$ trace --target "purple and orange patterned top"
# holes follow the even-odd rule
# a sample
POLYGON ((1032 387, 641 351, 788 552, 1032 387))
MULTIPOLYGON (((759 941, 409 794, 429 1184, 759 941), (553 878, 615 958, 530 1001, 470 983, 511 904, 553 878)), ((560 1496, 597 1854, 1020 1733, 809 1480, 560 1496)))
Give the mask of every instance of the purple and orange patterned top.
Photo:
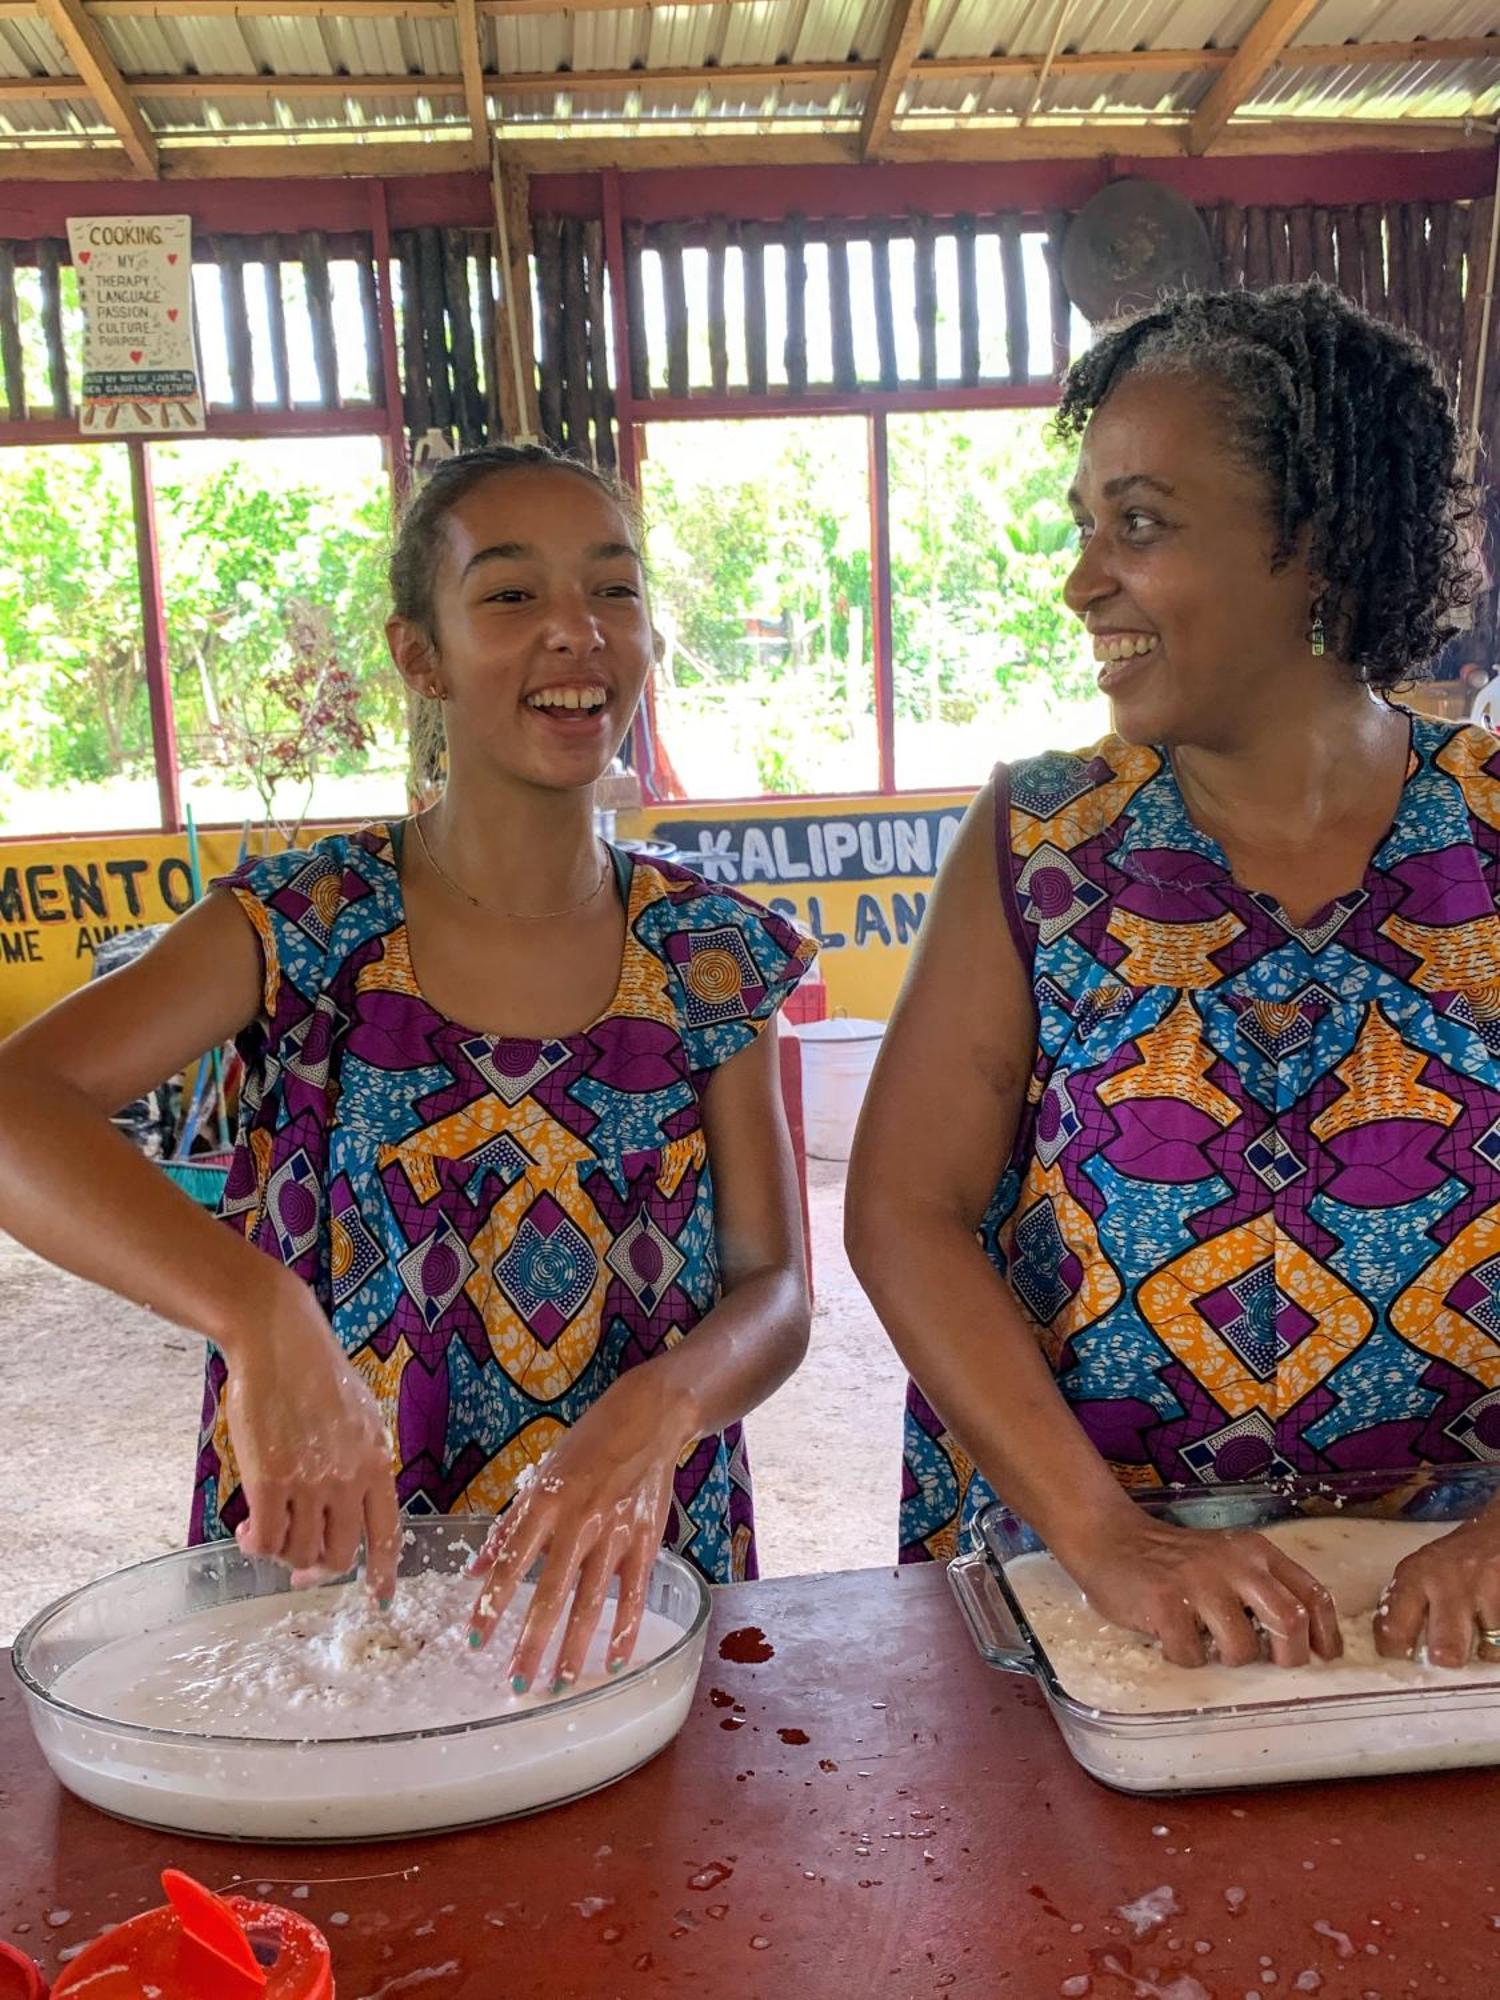
MULTIPOLYGON (((1001 901, 1033 986, 1039 1027, 1034 1063, 1015 1149, 982 1226, 982 1240, 1042 1343, 1078 1422, 1127 1487, 1172 1486, 1500 1459, 1500 744, 1488 731, 1415 718, 1400 807, 1360 886, 1301 923, 1234 881, 1222 850, 1192 823, 1165 756, 1112 738, 1082 755, 1048 755, 997 773, 997 838, 1001 901)), ((902 1516, 903 1559, 949 1558, 992 1494, 915 1386, 908 1395, 902 1516)))
MULTIPOLYGON (((247 1067, 239 1139, 221 1211, 226 1221, 313 1286, 343 1347, 377 1397, 394 1439, 398 1500, 415 1513, 499 1512, 519 1478, 621 1373, 683 1339, 718 1300, 720 1277, 702 1101, 714 1071, 754 1039, 812 963, 816 947, 786 921, 680 867, 615 858, 628 921, 619 984, 609 1008, 585 1030, 549 1039, 500 1038, 455 1024, 426 1002, 413 974, 398 867, 400 831, 380 826, 248 863, 225 881, 257 931, 264 964, 263 1011, 240 1040, 247 1067)), ((693 1445, 679 1464, 666 1541, 714 1582, 756 1575, 750 1481, 739 1425, 693 1445)), ((229 1533, 246 1512, 224 1418, 225 1365, 211 1354, 191 1532, 194 1541, 229 1533)))

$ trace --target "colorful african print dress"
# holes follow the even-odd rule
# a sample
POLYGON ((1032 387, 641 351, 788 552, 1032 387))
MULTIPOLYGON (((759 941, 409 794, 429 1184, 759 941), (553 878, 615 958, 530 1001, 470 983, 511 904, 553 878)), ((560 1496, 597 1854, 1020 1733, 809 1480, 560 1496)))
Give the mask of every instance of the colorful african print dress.
MULTIPOLYGON (((1084 755, 1049 755, 999 772, 997 842, 1002 902, 1034 987, 1040 1032, 1021 1130, 982 1227, 983 1244, 1031 1322, 1083 1430, 1127 1487, 1184 1485, 1500 1459, 1500 746, 1488 731, 1412 718, 1412 751, 1398 812, 1360 887, 1297 925, 1272 898, 1239 887, 1220 848, 1193 825, 1165 757, 1111 738, 1084 755)), ((905 1425, 902 1548, 906 1560, 950 1557, 992 1494, 914 1386, 905 1425)))
MULTIPOLYGON (((413 973, 392 829, 381 826, 252 862, 226 880, 261 940, 264 1010, 240 1041, 247 1067, 239 1141, 221 1209, 225 1220, 313 1286, 344 1349, 379 1400, 395 1445, 398 1500, 414 1513, 499 1512, 518 1479, 621 1373, 681 1341, 717 1302, 721 1283, 701 1100, 715 1070, 753 1040, 811 964, 816 947, 784 920, 682 868, 616 858, 628 918, 619 987, 608 1010, 585 1031, 546 1040, 497 1037, 458 1026, 425 1002, 413 973)), ((666 1541, 715 1583, 756 1575, 749 1473, 739 1425, 691 1446, 678 1468, 666 1541)), ((246 1513, 224 1417, 225 1365, 210 1356, 192 1539, 228 1534, 246 1513)))

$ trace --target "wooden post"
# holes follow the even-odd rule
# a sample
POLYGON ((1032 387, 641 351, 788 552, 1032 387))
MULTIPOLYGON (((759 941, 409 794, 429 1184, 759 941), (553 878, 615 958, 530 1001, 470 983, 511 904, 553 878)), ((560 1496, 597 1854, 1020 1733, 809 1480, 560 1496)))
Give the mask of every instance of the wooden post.
POLYGON ((960 379, 965 386, 971 386, 979 381, 981 356, 977 269, 976 222, 973 215, 966 214, 955 217, 960 345, 960 379))
POLYGON ((614 430, 615 407, 609 368, 605 273, 604 224, 592 219, 583 224, 582 236, 588 312, 588 366, 594 461, 602 470, 613 471, 617 463, 614 430))
POLYGON ((667 394, 674 399, 686 398, 690 392, 688 311, 685 282, 683 232, 680 224, 670 223, 661 226, 655 233, 655 247, 658 253, 662 273, 664 318, 667 347, 667 394))
POLYGON ((168 665, 167 635, 148 449, 144 439, 136 435, 127 440, 131 480, 147 686, 152 728, 153 750, 162 825, 167 832, 179 832, 183 825, 174 717, 168 665))
POLYGON ((209 238, 219 272, 231 385, 232 407, 239 412, 253 408, 253 355, 244 279, 242 243, 236 238, 216 235, 209 238))
POLYGON ((786 302, 784 362, 789 394, 798 395, 806 390, 808 379, 808 355, 806 321, 806 289, 805 222, 799 214, 787 217, 784 248, 785 254, 786 302))
POLYGON ((611 170, 602 177, 604 223, 603 246, 608 270, 615 343, 615 385, 614 407, 619 477, 631 492, 640 493, 640 473, 635 424, 636 324, 632 323, 626 249, 622 220, 619 174, 611 170))
POLYGON ((8 415, 11 421, 24 421, 27 415, 22 352, 19 330, 18 304, 14 280, 14 245, 0 240, 0 364, 3 368, 8 415))
POLYGON ((307 230, 301 235, 301 251, 314 357, 322 401, 327 408, 337 408, 340 402, 331 287, 328 268, 326 238, 321 230, 307 230))
POLYGON ((1019 218, 1010 212, 999 217, 1001 255, 1004 285, 1005 325, 1008 373, 1012 384, 1024 384, 1029 378, 1029 333, 1023 256, 1019 218))
POLYGON ((448 354, 444 279, 440 235, 436 227, 422 227, 415 231, 417 296, 421 342, 431 408, 430 425, 446 433, 457 427, 448 354))
POLYGON ((501 347, 496 308, 499 243, 489 228, 466 231, 467 255, 473 259, 478 277, 477 300, 479 311, 479 353, 482 359, 484 398, 484 434, 486 443, 497 441, 503 434, 499 378, 501 347))
POLYGON ((439 236, 445 304, 452 358, 454 421, 461 449, 469 450, 484 442, 483 402, 478 379, 468 278, 466 234, 462 229, 444 229, 439 236))
POLYGON ((1364 304, 1363 253, 1355 209, 1345 204, 1334 211, 1334 229, 1339 289, 1357 304, 1364 304))
POLYGON ((576 456, 592 460, 587 291, 584 263, 583 222, 575 216, 563 219, 560 235, 562 342, 564 373, 563 408, 568 450, 576 456))
POLYGON ((384 181, 371 181, 372 248, 377 275, 377 303, 381 346, 387 469, 392 488, 393 511, 399 514, 405 503, 410 489, 410 465, 397 343, 397 329, 394 303, 395 267, 384 181))
POLYGON ((877 223, 872 226, 871 240, 874 307, 881 388, 893 391, 899 384, 899 363, 894 326, 894 313, 890 269, 890 232, 888 223, 877 223))
POLYGON ((1384 317, 1387 310, 1387 293, 1385 269, 1384 212, 1377 204, 1364 204, 1357 211, 1362 250, 1362 271, 1365 309, 1374 315, 1384 317))
POLYGON ((560 449, 565 443, 563 424, 563 382, 565 366, 563 353, 561 220, 553 215, 538 218, 535 235, 542 325, 540 400, 541 431, 547 442, 560 449))
POLYGON ((533 240, 530 216, 529 175, 506 156, 503 148, 494 148, 491 181, 500 288, 495 366, 502 428, 507 439, 535 438, 540 430, 531 275, 533 240))
POLYGON ((931 216, 912 215, 911 225, 914 248, 914 308, 918 343, 919 379, 923 387, 935 386, 937 380, 936 339, 937 299, 934 232, 931 216))
POLYGON ((260 249, 271 356, 275 403, 278 408, 285 410, 291 407, 288 342, 281 282, 280 240, 276 234, 269 233, 262 238, 260 249))
POLYGON ((61 243, 51 238, 43 238, 36 245, 42 300, 42 320, 54 417, 65 420, 73 415, 69 388, 66 354, 62 328, 60 281, 61 243))
POLYGON ((851 391, 857 386, 857 377, 852 312, 848 228, 841 225, 830 225, 827 232, 832 366, 833 385, 840 390, 851 391))
POLYGON ((764 394, 768 387, 766 313, 763 226, 757 222, 746 222, 741 233, 744 279, 744 313, 748 387, 751 393, 764 394))
MULTIPOLYGON (((716 216, 710 221, 708 245, 708 293, 707 304, 711 386, 715 396, 724 396, 728 390, 728 353, 725 297, 728 238, 728 224, 723 216, 716 216)), ((847 269, 845 275, 845 294, 847 302, 847 269)))
POLYGON ((413 438, 419 438, 434 423, 423 337, 416 241, 413 231, 399 233, 394 242, 401 273, 402 311, 402 350, 405 364, 403 405, 407 432, 413 438))
POLYGON ((1054 211, 1047 217, 1046 255, 1049 279, 1049 299, 1053 379, 1061 381, 1071 363, 1071 304, 1062 275, 1062 249, 1069 218, 1064 212, 1054 211))

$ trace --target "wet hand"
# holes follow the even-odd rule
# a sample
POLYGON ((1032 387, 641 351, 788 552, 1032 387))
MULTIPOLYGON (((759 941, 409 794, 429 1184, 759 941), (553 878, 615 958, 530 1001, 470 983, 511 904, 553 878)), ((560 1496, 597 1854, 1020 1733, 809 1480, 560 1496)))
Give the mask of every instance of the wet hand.
POLYGON ((246 1555, 270 1557, 290 1566, 295 1584, 352 1569, 365 1542, 367 1587, 378 1602, 388 1602, 395 1590, 399 1527, 390 1442, 376 1401, 345 1357, 314 1298, 301 1285, 226 1354, 229 1370, 225 1409, 249 1513, 235 1536, 246 1555))
POLYGON ((580 1676, 591 1639, 605 1614, 610 1582, 620 1579, 605 1662, 612 1673, 628 1663, 641 1625, 649 1579, 665 1528, 679 1454, 698 1433, 687 1409, 663 1391, 649 1364, 623 1374, 553 1448, 541 1469, 497 1523, 468 1573, 485 1578, 471 1619, 470 1644, 484 1646, 535 1562, 543 1565, 508 1671, 515 1691, 524 1693, 537 1678, 550 1640, 564 1617, 566 1621, 550 1691, 562 1692, 580 1676))
POLYGON ((1439 1667, 1463 1667, 1474 1654, 1486 1659, 1500 1658, 1500 1645, 1484 1645, 1481 1636, 1486 1631, 1500 1632, 1500 1515, 1492 1509, 1410 1554, 1397 1566, 1373 1618, 1377 1651, 1386 1658, 1411 1658, 1423 1642, 1428 1660, 1439 1667))
POLYGON ((1062 1558, 1094 1609, 1111 1621, 1156 1640, 1172 1665, 1202 1666, 1211 1655, 1228 1667, 1255 1663, 1268 1655, 1279 1666, 1305 1665, 1311 1657, 1337 1658, 1343 1647, 1332 1596, 1318 1580, 1257 1532, 1182 1529, 1133 1511, 1133 1518, 1114 1520, 1081 1557, 1062 1558))

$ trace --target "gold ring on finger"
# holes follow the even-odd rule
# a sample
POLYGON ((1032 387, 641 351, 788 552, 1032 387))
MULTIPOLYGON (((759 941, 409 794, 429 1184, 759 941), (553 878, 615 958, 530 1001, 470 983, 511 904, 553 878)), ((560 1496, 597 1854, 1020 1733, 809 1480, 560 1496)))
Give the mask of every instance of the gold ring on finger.
POLYGON ((1500 1661, 1500 1628, 1478 1625, 1477 1629, 1479 1658, 1490 1661, 1500 1661))

